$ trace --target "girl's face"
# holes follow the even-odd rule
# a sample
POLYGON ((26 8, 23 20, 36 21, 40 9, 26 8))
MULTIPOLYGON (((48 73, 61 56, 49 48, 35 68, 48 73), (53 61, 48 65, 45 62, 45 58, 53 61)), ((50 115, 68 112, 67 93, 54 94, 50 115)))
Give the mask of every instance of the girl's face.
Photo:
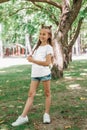
POLYGON ((42 43, 46 43, 49 37, 49 32, 48 34, 49 30, 50 29, 44 29, 44 28, 40 30, 39 38, 42 43))

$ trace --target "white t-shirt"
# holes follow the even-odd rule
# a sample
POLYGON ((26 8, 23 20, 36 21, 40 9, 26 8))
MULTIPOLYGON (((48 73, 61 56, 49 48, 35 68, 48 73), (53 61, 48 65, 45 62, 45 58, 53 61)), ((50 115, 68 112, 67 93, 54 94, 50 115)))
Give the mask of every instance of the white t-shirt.
MULTIPOLYGON (((47 44, 47 45, 37 47, 39 48, 35 50, 33 56, 34 59, 40 61, 45 61, 46 60, 46 56, 49 54, 51 54, 53 57, 53 49, 51 45, 47 44)), ((51 72, 50 68, 48 67, 50 66, 46 66, 38 65, 34 63, 32 63, 32 66, 31 77, 42 77, 50 74, 51 72)))

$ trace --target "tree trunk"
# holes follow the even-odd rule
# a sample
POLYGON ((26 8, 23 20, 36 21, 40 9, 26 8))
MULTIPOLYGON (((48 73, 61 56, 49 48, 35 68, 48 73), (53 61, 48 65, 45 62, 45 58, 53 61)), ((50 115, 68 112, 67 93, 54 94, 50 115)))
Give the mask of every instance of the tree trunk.
POLYGON ((63 77, 63 64, 64 58, 61 45, 58 43, 56 39, 54 41, 54 47, 53 45, 54 53, 54 64, 52 70, 52 76, 54 79, 63 77))
MULTIPOLYGON (((68 43, 68 33, 71 28, 72 25, 78 14, 81 7, 82 0, 78 1, 80 0, 77 0, 73 5, 71 10, 69 4, 70 6, 69 1, 70 0, 63 0, 62 11, 61 19, 59 25, 57 33, 56 32, 55 36, 57 40, 57 44, 58 42, 60 44, 62 49, 63 49, 62 52, 62 53, 64 56, 64 63, 63 61, 64 65, 63 64, 64 68, 68 67, 69 61, 70 57, 69 59, 68 43)), ((71 54, 70 55, 71 57, 71 54)))
MULTIPOLYGON (((0 38, 0 58, 3 58, 3 45, 1 37, 0 38)), ((0 24, 0 36, 2 32, 2 24, 0 24)))
POLYGON ((30 38, 29 34, 26 34, 25 37, 25 42, 26 52, 25 56, 29 55, 27 54, 32 54, 31 43, 30 42, 30 38))

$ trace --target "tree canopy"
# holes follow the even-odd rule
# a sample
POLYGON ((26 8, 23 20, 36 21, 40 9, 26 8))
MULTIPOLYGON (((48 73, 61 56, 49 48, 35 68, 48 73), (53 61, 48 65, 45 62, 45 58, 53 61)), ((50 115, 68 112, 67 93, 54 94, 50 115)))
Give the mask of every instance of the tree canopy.
MULTIPOLYGON (((6 41, 13 43, 17 41, 23 44, 24 44, 24 37, 25 33, 28 33, 33 36, 36 37, 37 34, 35 33, 37 32, 39 28, 42 23, 49 24, 53 25, 53 28, 55 31, 60 21, 61 12, 62 8, 63 0, 44 0, 22 0, 24 1, 17 0, 19 1, 13 0, 0 0, 0 17, 1 15, 0 20, 3 25, 3 36, 6 41)), ((86 2, 87 4, 86 0, 83 0, 83 1, 80 12, 77 18, 73 24, 72 30, 76 27, 78 23, 79 19, 87 19, 86 17, 87 11, 86 2)), ((75 0, 71 0, 69 4, 70 8, 72 8, 73 4, 74 1, 75 3, 75 0)), ((72 35, 73 31, 71 33, 72 35)), ((36 41, 36 38, 35 39, 36 41)))

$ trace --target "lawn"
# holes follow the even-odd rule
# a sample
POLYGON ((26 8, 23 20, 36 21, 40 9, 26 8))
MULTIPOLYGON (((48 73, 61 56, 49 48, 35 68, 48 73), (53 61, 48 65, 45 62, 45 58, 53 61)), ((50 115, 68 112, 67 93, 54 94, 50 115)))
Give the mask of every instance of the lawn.
POLYGON ((87 60, 81 60, 79 61, 75 61, 71 62, 68 68, 64 72, 64 77, 61 79, 56 80, 52 80, 51 84, 52 100, 51 109, 50 113, 52 121, 51 124, 46 125, 42 123, 42 118, 44 111, 44 104, 45 98, 42 85, 41 83, 38 89, 35 98, 34 103, 32 107, 31 111, 28 115, 29 119, 29 123, 16 127, 12 127, 11 124, 21 113, 24 107, 25 102, 27 98, 29 86, 31 78, 30 79, 31 66, 27 65, 15 66, 3 69, 0 69, 0 130, 87 130, 87 60))

